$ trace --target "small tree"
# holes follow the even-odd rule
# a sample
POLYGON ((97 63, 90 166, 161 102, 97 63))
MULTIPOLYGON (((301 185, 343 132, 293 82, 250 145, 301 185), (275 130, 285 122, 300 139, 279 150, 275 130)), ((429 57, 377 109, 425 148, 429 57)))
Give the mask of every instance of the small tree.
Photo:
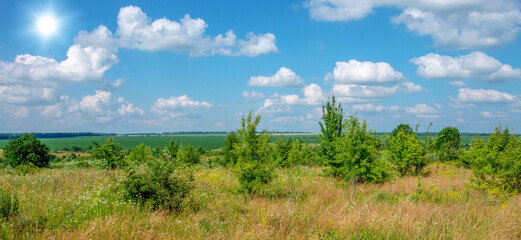
POLYGON ((153 157, 150 147, 146 146, 142 143, 140 145, 132 149, 126 158, 127 161, 131 163, 136 163, 140 164, 150 160, 154 158, 153 157))
POLYGON ((391 136, 396 136, 398 132, 402 131, 407 134, 413 134, 414 132, 412 128, 409 124, 400 124, 392 131, 391 136))
POLYGON ((193 146, 190 145, 184 149, 180 149, 179 154, 178 152, 177 158, 178 162, 185 164, 192 165, 196 164, 200 162, 200 158, 201 154, 197 151, 195 149, 193 146))
POLYGON ((93 141, 94 147, 91 153, 94 158, 105 161, 105 167, 107 168, 114 169, 123 165, 123 161, 124 155, 121 150, 118 144, 114 142, 113 137, 109 137, 111 138, 106 139, 105 144, 101 145, 93 141))
POLYGON ((401 125, 392 132, 396 133, 388 137, 389 144, 386 151, 391 162, 395 167, 398 173, 402 176, 409 174, 417 175, 421 174, 422 170, 427 164, 426 154, 426 150, 424 146, 418 139, 414 132, 406 132, 406 130, 398 129, 401 125))
POLYGON ((452 127, 446 127, 439 132, 437 139, 435 144, 438 152, 438 156, 441 161, 452 161, 457 159, 459 155, 459 151, 461 143, 460 133, 458 128, 452 127))
POLYGON ((166 148, 165 146, 164 152, 167 158, 168 158, 171 160, 175 160, 177 159, 177 155, 179 151, 179 147, 178 146, 174 140, 173 138, 172 138, 169 145, 166 148))
POLYGON ((326 163, 330 162, 335 161, 335 157, 338 151, 337 151, 335 142, 340 136, 342 132, 343 124, 343 110, 340 103, 337 105, 334 95, 332 95, 325 105, 322 106, 322 119, 325 123, 319 122, 321 132, 317 139, 320 144, 320 152, 326 163))
POLYGON ((259 122, 260 122, 261 116, 259 115, 254 118, 253 114, 251 111, 246 118, 242 117, 241 124, 242 128, 237 131, 240 138, 241 142, 234 145, 234 152, 237 156, 236 173, 242 189, 250 193, 259 191, 274 178, 270 155, 271 151, 269 144, 269 134, 265 129, 258 135, 256 129, 259 122))
POLYGON ((334 160, 330 161, 329 168, 325 171, 334 176, 340 177, 346 180, 352 180, 355 182, 381 182, 389 177, 388 166, 386 162, 380 158, 380 152, 382 148, 380 141, 372 130, 367 130, 367 125, 365 121, 361 124, 355 116, 351 115, 346 121, 344 131, 338 140, 334 142, 339 151, 335 156, 334 160))
POLYGON ((273 160, 280 166, 288 166, 287 163, 289 151, 291 150, 292 144, 292 140, 290 139, 285 139, 282 135, 275 141, 274 145, 273 156, 273 160))
POLYGON ((241 142, 241 140, 238 135, 234 132, 230 132, 225 140, 223 149, 222 151, 225 159, 225 163, 228 165, 233 166, 237 163, 237 159, 238 157, 235 151, 234 152, 235 145, 241 142))
POLYGON ((42 143, 32 135, 28 134, 23 134, 19 139, 13 139, 9 140, 8 144, 3 148, 4 153, 3 153, 7 163, 14 167, 21 165, 33 165, 37 167, 44 167, 48 166, 52 158, 49 152, 50 150, 48 146, 42 143))

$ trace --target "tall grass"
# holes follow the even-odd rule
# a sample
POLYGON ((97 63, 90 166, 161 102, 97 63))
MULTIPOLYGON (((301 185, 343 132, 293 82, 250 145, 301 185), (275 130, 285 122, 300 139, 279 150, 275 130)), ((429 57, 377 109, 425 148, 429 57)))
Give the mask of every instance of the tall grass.
POLYGON ((0 185, 18 190, 20 213, 18 221, 7 220, 0 224, 0 238, 18 238, 22 236, 39 239, 268 239, 521 239, 521 196, 503 196, 481 192, 466 188, 470 171, 450 165, 437 164, 428 166, 429 175, 421 177, 406 177, 378 185, 355 185, 320 175, 322 169, 315 167, 296 167, 277 171, 278 178, 259 194, 249 195, 239 191, 239 184, 231 171, 221 168, 207 168, 199 164, 194 171, 195 188, 186 199, 181 212, 156 211, 124 201, 118 186, 122 174, 118 171, 106 171, 84 168, 45 169, 36 174, 20 176, 10 173, 8 169, 0 170, 0 185))

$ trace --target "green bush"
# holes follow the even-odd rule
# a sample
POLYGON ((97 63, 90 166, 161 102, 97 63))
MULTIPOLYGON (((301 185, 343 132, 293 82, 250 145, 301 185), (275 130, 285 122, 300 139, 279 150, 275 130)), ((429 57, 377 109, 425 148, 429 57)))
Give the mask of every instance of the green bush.
POLYGON ((5 189, 0 188, 0 221, 1 219, 8 220, 16 216, 19 214, 19 202, 17 194, 13 191, 12 192, 9 188, 5 189))
POLYGON ((417 175, 421 174, 423 169, 427 164, 426 154, 427 152, 422 142, 419 141, 415 133, 399 129, 400 125, 393 132, 394 134, 388 137, 388 145, 386 152, 390 161, 394 166, 397 172, 402 176, 410 174, 417 176, 417 175))
POLYGON ((140 165, 134 165, 126 170, 126 177, 123 181, 122 185, 128 198, 144 205, 149 204, 154 209, 160 209, 176 211, 181 209, 183 201, 193 187, 193 176, 188 170, 172 161, 165 161, 161 159, 152 159, 140 165))
POLYGON ((7 163, 13 167, 19 166, 20 165, 31 164, 37 167, 47 167, 52 159, 52 157, 49 153, 50 150, 49 147, 42 143, 32 135, 28 134, 23 134, 20 138, 16 139, 11 139, 3 149, 3 153, 7 163))
POLYGON ((292 147, 292 140, 290 139, 285 139, 282 135, 275 141, 272 156, 274 162, 278 165, 282 167, 289 167, 290 165, 288 162, 289 153, 292 147))
POLYGON ((269 145, 269 133, 265 130, 258 134, 256 130, 258 124, 261 118, 260 114, 254 118, 251 111, 246 119, 243 117, 241 122, 242 128, 237 130, 241 142, 235 143, 233 152, 237 157, 237 163, 235 167, 235 172, 242 189, 250 193, 254 193, 259 191, 274 178, 273 169, 271 158, 271 149, 269 145))
POLYGON ((150 147, 146 146, 142 143, 139 145, 132 149, 126 157, 126 161, 130 163, 139 164, 151 160, 153 157, 150 147))
POLYGON ((111 138, 106 139, 105 144, 101 145, 93 141, 94 147, 91 152, 93 157, 96 159, 104 161, 105 168, 114 169, 120 167, 124 165, 124 155, 121 149, 118 144, 114 142, 113 137, 109 137, 111 138))
POLYGON ((175 160, 177 159, 177 155, 179 151, 179 148, 177 144, 174 140, 175 139, 171 139, 170 144, 166 147, 165 147, 164 151, 163 151, 167 158, 171 160, 175 160))
POLYGON ((479 189, 490 190, 498 190, 510 193, 517 193, 521 192, 521 139, 517 138, 510 134, 508 129, 502 130, 501 126, 496 128, 495 132, 491 134, 487 143, 478 138, 474 139, 469 150, 464 157, 464 161, 473 171, 473 176, 471 179, 472 186, 479 189))
POLYGON ((343 116, 343 110, 340 103, 336 106, 336 100, 333 94, 326 104, 322 106, 322 119, 325 123, 319 122, 321 131, 317 140, 320 144, 320 153, 323 159, 323 163, 329 164, 335 161, 336 156, 339 150, 335 148, 339 145, 335 143, 342 134, 344 121, 343 116))
POLYGON ((413 134, 414 132, 412 128, 409 124, 400 124, 392 131, 391 136, 395 136, 399 133, 398 132, 402 131, 407 134, 413 134))
POLYGON ((460 133, 458 128, 452 127, 446 127, 439 132, 435 145, 437 150, 437 154, 440 161, 453 161, 458 159, 460 154, 459 154, 461 143, 460 133))
POLYGON ((325 170, 327 174, 342 178, 347 181, 362 182, 384 182, 390 175, 388 163, 384 159, 380 158, 380 152, 383 147, 375 132, 367 129, 367 125, 365 121, 361 124, 355 116, 351 115, 345 122, 344 130, 340 137, 334 143, 338 152, 335 156, 334 160, 329 162, 329 168, 325 170))
POLYGON ((201 155, 199 151, 195 151, 197 150, 193 146, 189 145, 189 146, 183 149, 181 147, 177 155, 177 161, 184 164, 192 165, 200 163, 200 161, 201 155))
POLYGON ((237 159, 238 157, 233 147, 241 141, 238 135, 234 132, 230 132, 225 140, 223 150, 222 150, 224 157, 224 163, 227 165, 233 166, 237 163, 237 159))

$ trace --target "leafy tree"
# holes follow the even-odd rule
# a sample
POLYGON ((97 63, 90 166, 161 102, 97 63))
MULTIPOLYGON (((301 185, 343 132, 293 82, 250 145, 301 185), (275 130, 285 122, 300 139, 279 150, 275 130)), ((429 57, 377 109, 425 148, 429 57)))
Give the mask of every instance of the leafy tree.
POLYGON ((389 136, 388 139, 389 144, 386 150, 391 163, 394 165, 398 173, 402 176, 409 174, 417 175, 421 174, 423 168, 427 165, 426 152, 427 152, 424 146, 418 139, 414 132, 409 132, 406 130, 398 129, 401 125, 394 129, 398 131, 393 131, 393 135, 389 136))
POLYGON ((126 158, 128 162, 133 163, 137 163, 139 164, 150 160, 154 158, 153 157, 151 150, 149 146, 145 146, 142 142, 140 145, 132 149, 126 158))
POLYGON ((398 132, 402 131, 407 134, 413 134, 414 132, 412 128, 411 128, 409 124, 400 124, 392 131, 391 136, 396 136, 398 132))
POLYGON ((165 146, 164 152, 167 158, 168 158, 171 160, 175 160, 177 159, 178 151, 179 153, 179 148, 177 144, 174 140, 173 138, 172 138, 169 145, 166 148, 165 146))
POLYGON ((334 95, 332 95, 325 105, 322 106, 322 119, 325 123, 319 122, 321 132, 317 139, 320 144, 320 152, 326 163, 330 162, 335 161, 336 156, 337 152, 335 141, 339 138, 342 133, 343 123, 343 110, 340 103, 337 105, 334 95))
POLYGON ((8 144, 4 147, 3 151, 4 156, 6 159, 5 161, 13 167, 21 165, 33 165, 37 167, 47 167, 52 159, 52 157, 49 153, 50 150, 48 146, 42 143, 32 135, 28 134, 23 134, 19 139, 13 139, 9 140, 8 144))
POLYGON ((479 138, 474 139, 468 152, 464 155, 463 159, 473 171, 473 176, 471 179, 472 186, 479 189, 497 189, 512 193, 521 193, 521 139, 515 137, 510 134, 508 129, 502 130, 501 126, 496 128, 495 132, 491 134, 487 143, 479 138))
POLYGON ((273 152, 273 159, 278 165, 283 166, 288 166, 287 163, 289 151, 291 150, 292 146, 292 140, 290 139, 286 139, 281 135, 275 142, 275 146, 273 152))
POLYGON ((250 112, 247 118, 242 117, 241 124, 242 128, 237 130, 241 142, 234 145, 234 152, 237 156, 236 173, 242 189, 250 193, 256 192, 260 190, 274 178, 273 172, 273 168, 270 163, 271 158, 270 156, 271 150, 269 144, 269 138, 270 134, 265 130, 258 134, 256 130, 257 126, 260 121, 261 117, 260 115, 254 117, 252 112, 250 112))
POLYGON ((237 155, 235 151, 234 152, 235 145, 241 142, 241 140, 238 135, 234 132, 230 132, 225 140, 223 150, 222 150, 224 157, 226 165, 227 164, 232 166, 236 164, 238 156, 237 155))
POLYGON ((459 151, 461 143, 460 133, 458 128, 452 127, 446 127, 439 132, 437 139, 435 144, 438 152, 438 156, 441 161, 452 161, 458 159, 459 151))
POLYGON ((124 155, 119 146, 116 142, 115 143, 112 137, 106 139, 105 144, 101 145, 93 141, 94 148, 91 152, 93 157, 97 159, 103 160, 106 168, 114 169, 123 165, 123 161, 124 155))
POLYGON ((200 162, 200 158, 201 154, 197 151, 196 150, 193 146, 190 145, 184 149, 180 150, 177 156, 177 158, 178 162, 186 164, 192 165, 196 164, 200 162))
POLYGON ((334 143, 338 152, 335 156, 334 160, 330 161, 329 168, 325 172, 335 176, 340 177, 347 181, 351 180, 355 182, 381 182, 385 180, 389 177, 388 164, 380 157, 380 153, 382 146, 374 131, 367 129, 366 120, 361 124, 355 116, 351 115, 346 121, 343 133, 334 143))

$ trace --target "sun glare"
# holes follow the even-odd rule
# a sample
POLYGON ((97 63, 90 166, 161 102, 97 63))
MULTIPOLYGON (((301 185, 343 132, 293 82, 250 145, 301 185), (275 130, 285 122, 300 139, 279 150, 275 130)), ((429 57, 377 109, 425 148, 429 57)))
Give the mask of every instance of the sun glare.
POLYGON ((57 23, 56 19, 52 16, 50 15, 46 15, 39 18, 37 24, 37 28, 39 33, 44 36, 49 36, 53 34, 56 30, 57 27, 57 23))

